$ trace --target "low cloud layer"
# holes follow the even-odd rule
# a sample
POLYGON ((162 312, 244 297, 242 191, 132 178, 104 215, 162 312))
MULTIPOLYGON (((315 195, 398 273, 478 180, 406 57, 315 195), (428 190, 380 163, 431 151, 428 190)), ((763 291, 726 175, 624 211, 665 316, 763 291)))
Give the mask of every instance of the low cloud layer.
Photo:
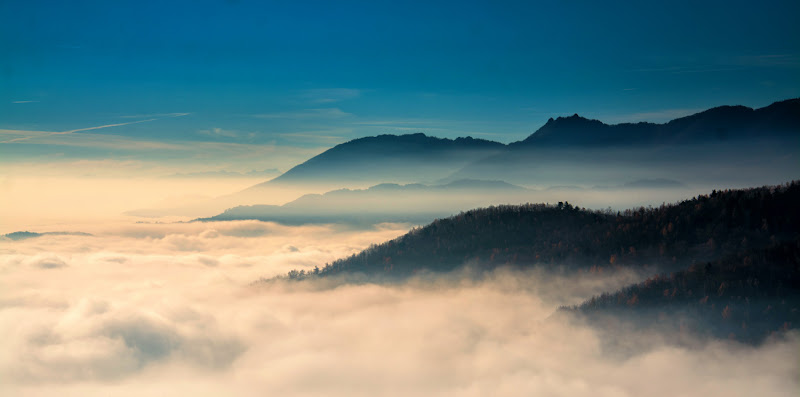
POLYGON ((126 225, 88 230, 93 236, 44 236, 35 239, 0 242, 0 374, 4 391, 12 395, 131 395, 154 394, 186 395, 391 396, 578 395, 594 396, 681 395, 772 396, 793 395, 798 389, 797 335, 756 348, 725 342, 700 342, 691 349, 662 344, 657 336, 635 335, 650 342, 648 347, 630 356, 609 353, 594 330, 551 316, 557 307, 639 279, 639 274, 585 275, 575 278, 538 272, 497 271, 478 280, 461 273, 385 285, 320 282, 251 284, 252 280, 298 268, 308 269, 403 233, 405 227, 391 224, 371 231, 340 230, 329 227, 290 227, 258 222, 227 222, 214 224, 126 225))

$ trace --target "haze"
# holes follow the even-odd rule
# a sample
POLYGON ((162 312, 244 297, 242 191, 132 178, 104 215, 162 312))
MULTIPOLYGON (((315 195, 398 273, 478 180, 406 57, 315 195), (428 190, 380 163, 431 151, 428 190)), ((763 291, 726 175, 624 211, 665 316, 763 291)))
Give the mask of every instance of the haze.
MULTIPOLYGON (((508 204, 549 203, 547 213, 570 210, 572 231, 587 234, 577 219, 610 223, 703 194, 800 181, 800 3, 593 2, 416 2, 100 1, 54 2, 0 0, 0 352, 0 394, 12 396, 204 395, 283 396, 796 396, 800 389, 799 324, 787 322, 758 343, 675 330, 620 328, 611 344, 606 329, 562 308, 623 289, 697 260, 710 267, 719 246, 752 259, 758 243, 792 245, 800 234, 788 204, 785 219, 749 219, 734 241, 706 238, 691 247, 675 233, 726 232, 753 209, 731 206, 680 229, 687 210, 655 229, 651 250, 635 256, 636 246, 620 243, 596 262, 573 264, 535 260, 519 264, 507 245, 488 247, 510 261, 496 267, 430 238, 432 251, 458 261, 455 272, 437 273, 431 260, 406 265, 408 277, 392 277, 392 257, 374 259, 381 276, 354 271, 320 276, 319 269, 464 211, 508 204), (669 239, 690 255, 676 258, 665 248, 669 239), (626 253, 638 262, 615 264, 626 253)), ((638 226, 633 222, 584 239, 586 246, 564 248, 563 257, 591 250, 638 226)), ((511 232, 481 233, 487 225, 475 224, 473 240, 458 241, 469 248, 511 232)), ((789 313, 800 286, 761 281, 789 295, 789 313)), ((394 246, 395 252, 416 252, 417 247, 394 246)))
POLYGON ((791 396, 796 390, 796 335, 755 348, 728 342, 699 342, 690 348, 663 344, 657 335, 634 335, 638 346, 644 338, 647 348, 628 356, 609 351, 591 328, 550 317, 559 304, 574 304, 591 295, 641 278, 630 273, 567 279, 540 272, 519 273, 501 270, 480 281, 457 274, 432 280, 415 279, 400 284, 278 283, 250 285, 257 277, 278 274, 292 268, 306 268, 353 252, 369 243, 397 236, 404 229, 390 226, 370 232, 337 231, 327 227, 285 227, 257 222, 174 225, 128 225, 91 231, 95 236, 46 236, 3 245, 1 329, 3 356, 0 366, 4 392, 15 395, 119 395, 153 393, 212 395, 224 394, 345 395, 531 395, 668 395, 683 394, 791 396))

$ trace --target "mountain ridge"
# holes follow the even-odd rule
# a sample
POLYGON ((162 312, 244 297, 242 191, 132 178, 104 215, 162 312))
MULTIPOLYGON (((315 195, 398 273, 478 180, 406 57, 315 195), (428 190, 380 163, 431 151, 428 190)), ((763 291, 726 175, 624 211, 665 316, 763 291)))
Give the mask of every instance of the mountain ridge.
POLYGON ((550 118, 547 123, 525 139, 509 144, 511 149, 540 145, 610 145, 701 142, 752 137, 757 134, 761 136, 800 132, 800 97, 776 102, 764 107, 756 109, 740 105, 723 105, 660 124, 648 122, 608 124, 598 120, 585 118, 576 114, 566 117, 550 118))
POLYGON ((565 313, 600 326, 605 343, 614 343, 621 330, 655 331, 680 337, 688 334, 733 339, 757 345, 769 337, 800 327, 800 207, 800 180, 778 186, 718 191, 658 208, 637 208, 619 213, 582 210, 567 203, 492 207, 468 211, 415 229, 402 236, 306 272, 295 270, 280 278, 292 280, 337 277, 347 280, 382 282, 405 279, 420 274, 444 274, 468 267, 480 273, 504 267, 562 272, 574 274, 629 270, 652 275, 647 280, 587 300, 579 305, 562 307, 557 313, 565 313))
POLYGON ((538 263, 550 263, 584 269, 594 266, 619 266, 623 264, 672 263, 682 257, 713 259, 749 247, 765 247, 776 242, 791 240, 800 237, 800 211, 794 203, 800 201, 800 180, 783 185, 719 191, 657 208, 638 208, 616 213, 581 209, 567 203, 545 204, 506 205, 472 210, 438 220, 398 238, 373 247, 349 258, 344 258, 328 264, 319 274, 324 275, 346 272, 363 272, 369 274, 392 274, 404 276, 426 268, 435 271, 449 271, 468 262, 482 263, 485 268, 507 265, 532 265, 538 263), (426 262, 434 263, 435 267, 426 266, 426 262))
POLYGON ((455 211, 485 204, 501 198, 508 199, 509 195, 522 195, 531 190, 501 181, 469 180, 459 180, 443 185, 401 184, 387 183, 375 185, 365 189, 340 189, 329 191, 323 194, 307 194, 282 205, 242 205, 230 208, 214 216, 194 220, 205 222, 212 221, 251 220, 270 221, 292 225, 315 223, 334 223, 352 225, 372 226, 384 222, 396 222, 420 224, 429 222, 436 218, 450 215, 455 211))
MULTIPOLYGON (((431 166, 467 163, 503 149, 507 145, 497 142, 469 137, 461 137, 454 139, 433 137, 422 133, 400 135, 386 134, 355 139, 337 145, 292 168, 274 179, 255 186, 256 187, 319 179, 331 174, 356 180, 375 180, 375 174, 380 172, 382 166, 390 165, 394 162, 403 162, 414 161, 431 166), (341 174, 350 172, 351 176, 341 174)), ((395 177, 380 182, 402 182, 408 179, 407 173, 400 170, 395 177)))
MULTIPOLYGON (((757 141, 769 147, 756 156, 764 169, 787 169, 784 165, 774 166, 773 160, 791 156, 790 147, 800 144, 800 98, 792 98, 755 109, 739 105, 717 107, 659 124, 649 122, 608 124, 576 115, 552 119, 525 139, 507 144, 469 137, 452 139, 429 136, 423 133, 399 135, 385 134, 354 139, 337 145, 273 178, 236 193, 250 202, 273 189, 316 186, 329 190, 347 187, 366 187, 381 183, 409 183, 440 184, 459 179, 501 179, 515 184, 532 185, 563 184, 548 176, 554 165, 563 169, 576 166, 593 173, 583 180, 569 181, 573 184, 622 183, 618 180, 593 181, 610 174, 602 167, 606 165, 635 164, 639 162, 660 163, 656 166, 668 173, 658 177, 682 179, 688 161, 698 163, 690 175, 695 176, 716 171, 720 163, 729 163, 750 152, 750 141, 757 141), (689 145, 718 145, 708 150, 697 148, 690 154, 684 150, 689 145), (591 152, 576 153, 586 148, 591 152)), ((798 177, 784 172, 772 183, 798 177)), ((647 174, 638 174, 629 177, 642 179, 655 177, 647 174)), ((731 171, 727 177, 738 178, 743 172, 731 171)))

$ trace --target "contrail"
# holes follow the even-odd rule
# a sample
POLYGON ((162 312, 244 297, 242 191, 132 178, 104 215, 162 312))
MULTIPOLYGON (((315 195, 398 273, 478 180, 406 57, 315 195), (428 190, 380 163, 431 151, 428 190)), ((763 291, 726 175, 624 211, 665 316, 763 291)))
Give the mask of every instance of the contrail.
POLYGON ((135 121, 123 123, 111 124, 99 126, 76 129, 65 131, 45 133, 46 134, 40 134, 16 138, 6 141, 0 142, 1 143, 10 143, 17 142, 39 137, 48 136, 69 134, 77 132, 107 128, 154 121, 162 119, 185 116, 191 113, 176 113, 168 116, 135 121))

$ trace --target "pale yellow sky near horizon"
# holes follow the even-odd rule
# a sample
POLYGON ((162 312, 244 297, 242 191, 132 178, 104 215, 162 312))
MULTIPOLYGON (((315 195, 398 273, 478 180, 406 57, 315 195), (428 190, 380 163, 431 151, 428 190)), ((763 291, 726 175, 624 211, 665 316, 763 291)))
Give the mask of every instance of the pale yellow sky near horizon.
POLYGON ((2 176, 0 180, 0 234, 32 229, 37 232, 63 230, 49 230, 61 226, 75 227, 79 225, 123 221, 133 222, 148 219, 123 215, 126 211, 150 207, 169 202, 176 205, 205 197, 211 198, 236 192, 264 181, 264 178, 173 178, 135 177, 131 178, 91 177, 64 177, 2 176))
MULTIPOLYGON (((177 161, 165 160, 103 159, 62 159, 58 157, 21 160, 0 159, 0 234, 25 230, 41 232, 53 227, 127 220, 133 222, 143 219, 122 215, 127 211, 169 204, 177 206, 234 193, 272 178, 315 155, 325 149, 285 148, 279 152, 263 146, 226 145, 205 147, 195 143, 198 158, 177 161), (213 161, 202 158, 204 152, 220 149, 226 154, 213 161)), ((264 204, 282 204, 297 197, 287 196, 265 197, 264 204)), ((209 216, 215 214, 201 211, 196 216, 209 216)), ((82 136, 75 137, 63 135, 72 139, 86 139, 82 136)), ((4 145, 3 149, 12 150, 12 146, 4 145)))

